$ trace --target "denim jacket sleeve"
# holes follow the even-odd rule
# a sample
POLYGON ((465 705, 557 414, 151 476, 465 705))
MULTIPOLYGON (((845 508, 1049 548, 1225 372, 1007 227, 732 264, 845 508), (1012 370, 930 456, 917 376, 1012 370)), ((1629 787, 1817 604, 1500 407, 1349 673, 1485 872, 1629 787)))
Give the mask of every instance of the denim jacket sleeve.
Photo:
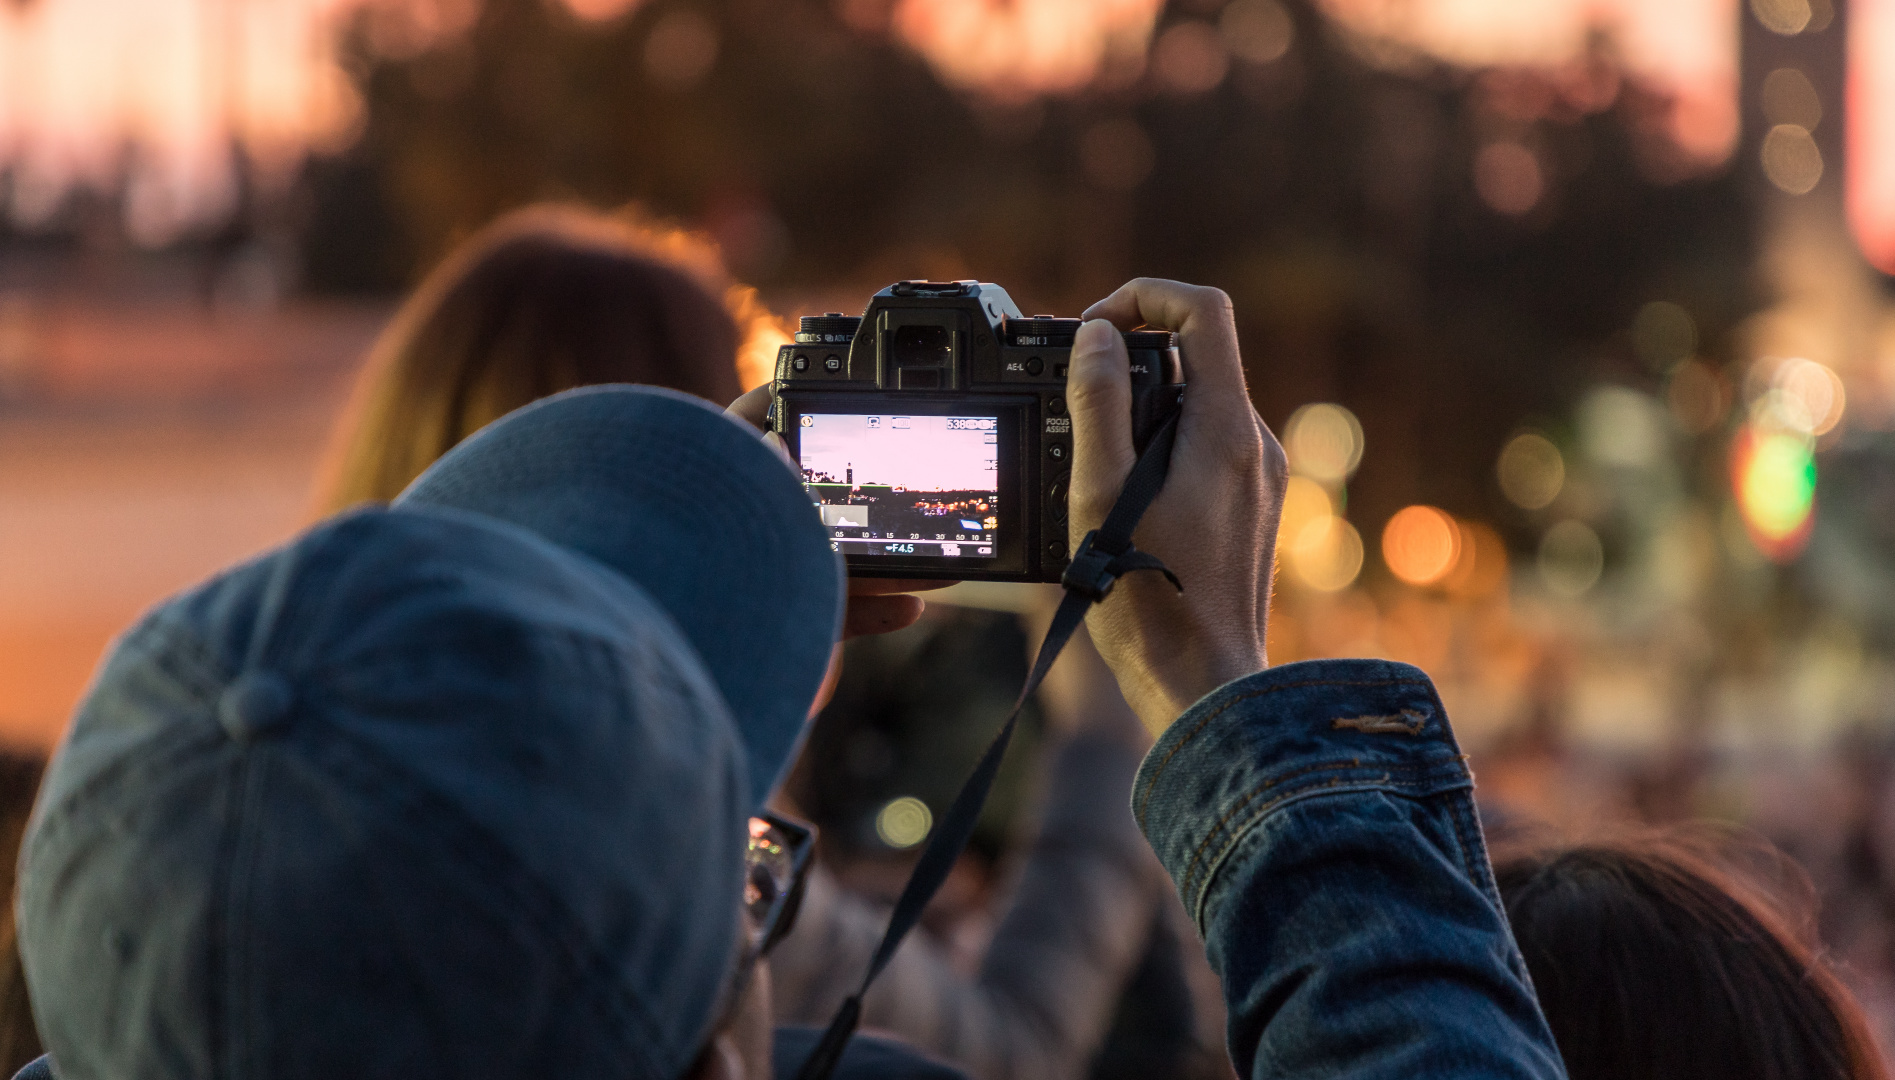
POLYGON ((1472 778, 1430 680, 1416 667, 1384 661, 1332 660, 1285 665, 1232 682, 1202 699, 1173 724, 1147 755, 1133 790, 1133 812, 1193 917, 1225 989, 1230 1052, 1241 1076, 1424 1080, 1449 1077, 1563 1078, 1564 1069, 1500 905, 1471 795, 1472 778))

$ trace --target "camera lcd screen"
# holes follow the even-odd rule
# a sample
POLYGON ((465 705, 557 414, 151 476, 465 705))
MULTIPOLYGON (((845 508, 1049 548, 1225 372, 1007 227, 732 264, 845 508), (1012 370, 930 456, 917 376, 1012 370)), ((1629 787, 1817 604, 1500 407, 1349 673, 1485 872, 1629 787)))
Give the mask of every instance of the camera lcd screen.
POLYGON ((993 560, 1002 514, 998 453, 1000 416, 805 412, 796 419, 798 454, 805 484, 839 551, 852 556, 993 560))

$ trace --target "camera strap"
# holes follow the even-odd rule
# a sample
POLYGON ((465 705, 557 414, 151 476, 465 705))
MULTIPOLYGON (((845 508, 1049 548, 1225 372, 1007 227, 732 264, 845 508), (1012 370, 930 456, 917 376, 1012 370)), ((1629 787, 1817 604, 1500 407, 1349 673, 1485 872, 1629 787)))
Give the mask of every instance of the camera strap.
POLYGON ((1182 583, 1156 557, 1136 549, 1131 540, 1133 530, 1165 482, 1179 416, 1175 411, 1157 430, 1131 471, 1101 527, 1086 534, 1060 581, 1065 593, 1038 651, 1037 657, 1009 714, 934 831, 893 910, 886 930, 858 988, 841 1006, 819 1042, 796 1075, 795 1080, 829 1080, 861 1018, 863 997, 922 915, 970 841, 1024 707, 1094 603, 1104 600, 1120 575, 1140 570, 1157 570, 1182 592, 1182 583))

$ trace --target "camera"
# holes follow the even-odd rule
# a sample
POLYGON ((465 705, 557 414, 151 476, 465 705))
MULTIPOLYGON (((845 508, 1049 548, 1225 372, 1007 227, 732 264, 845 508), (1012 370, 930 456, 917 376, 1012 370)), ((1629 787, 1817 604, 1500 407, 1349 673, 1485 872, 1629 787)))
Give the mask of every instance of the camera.
MULTIPOLYGON (((1024 316, 1000 286, 974 281, 903 281, 875 293, 861 317, 836 313, 802 317, 794 342, 778 350, 772 424, 797 462, 807 489, 852 576, 1031 582, 1058 582, 1068 562, 1067 498, 1073 429, 1064 398, 1069 356, 1081 319, 1024 316)), ((1181 405, 1184 387, 1174 333, 1142 330, 1123 334, 1131 360, 1133 436, 1138 451, 1181 405)))

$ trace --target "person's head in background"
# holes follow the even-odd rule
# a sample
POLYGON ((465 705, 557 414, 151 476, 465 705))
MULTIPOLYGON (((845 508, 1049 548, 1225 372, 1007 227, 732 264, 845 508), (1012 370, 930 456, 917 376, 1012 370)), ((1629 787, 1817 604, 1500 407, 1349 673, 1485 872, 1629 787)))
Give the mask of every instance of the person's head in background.
POLYGON ((1887 1076, 1861 1007, 1811 947, 1798 938, 1779 903, 1723 866, 1729 858, 1696 837, 1669 832, 1503 854, 1495 859, 1496 879, 1510 922, 1572 1080, 1875 1080, 1887 1076))
POLYGON ((564 390, 607 382, 667 386, 725 406, 764 373, 739 374, 753 352, 773 354, 782 337, 751 291, 728 280, 713 244, 683 232, 569 206, 538 206, 510 212, 465 241, 433 270, 400 309, 371 352, 333 446, 317 509, 326 514, 361 502, 391 500, 426 467, 473 432, 520 406, 564 390))
POLYGON ((845 613, 843 568, 794 471, 745 423, 673 390, 617 386, 580 389, 517 411, 448 453, 392 503, 332 517, 291 541, 158 605, 114 647, 51 765, 23 849, 18 906, 23 967, 54 1070, 64 1077, 453 1078, 569 1077, 742 1080, 770 1076, 773 1052, 765 952, 793 894, 794 858, 757 859, 758 815, 795 753, 845 613), (698 450, 659 469, 640 468, 678 444, 698 450))

